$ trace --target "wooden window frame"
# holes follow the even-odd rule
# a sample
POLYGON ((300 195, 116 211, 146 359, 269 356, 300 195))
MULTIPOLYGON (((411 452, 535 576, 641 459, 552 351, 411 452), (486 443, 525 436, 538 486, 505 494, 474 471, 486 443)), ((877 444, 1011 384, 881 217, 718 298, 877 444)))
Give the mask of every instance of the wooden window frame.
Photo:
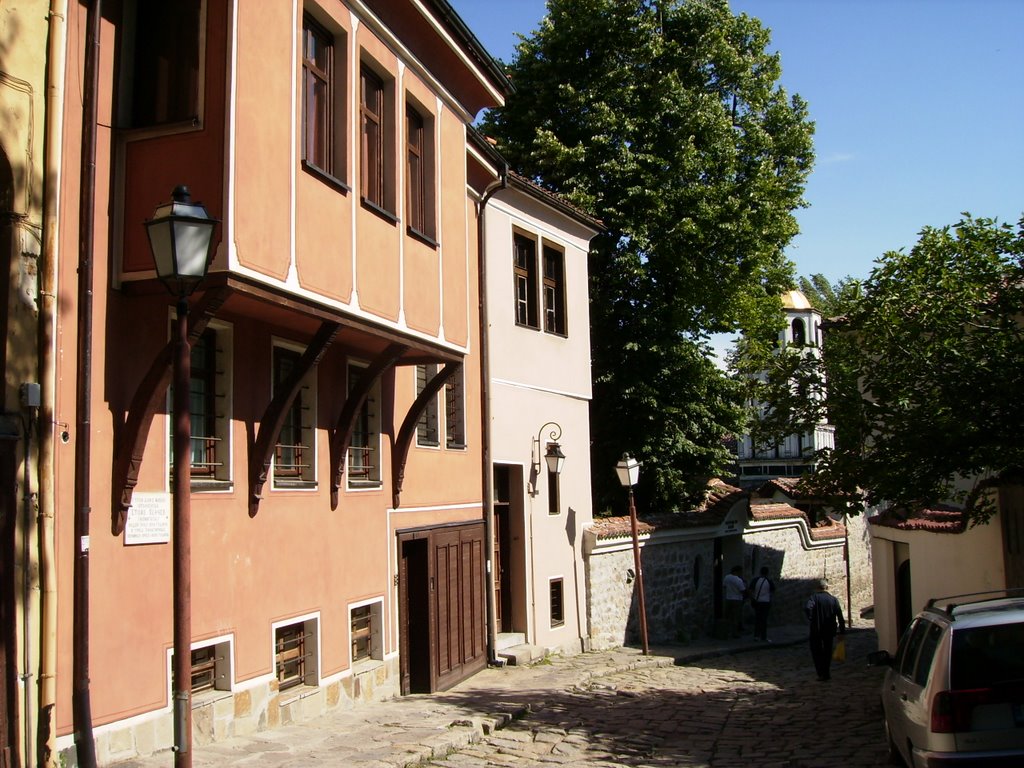
POLYGON ((544 305, 544 328, 545 332, 563 336, 567 336, 567 327, 565 289, 565 259, 564 252, 557 248, 544 244, 543 249, 542 289, 544 305))
MULTIPOLYGON (((417 424, 416 441, 418 446, 435 447, 440 446, 439 419, 437 396, 428 402, 417 424)), ((415 392, 416 398, 421 394, 430 380, 437 374, 438 368, 437 364, 418 364, 415 368, 416 383, 415 392)))
MULTIPOLYGON (((346 458, 346 468, 347 484, 350 489, 369 488, 380 488, 382 484, 382 475, 379 457, 380 453, 381 427, 379 411, 381 392, 379 379, 371 389, 356 418, 346 458)), ((348 391, 351 392, 359 376, 366 371, 366 366, 350 362, 347 367, 348 391)))
POLYGON ((549 609, 550 624, 551 628, 557 628, 565 625, 564 582, 562 577, 549 579, 549 609))
POLYGON ((360 69, 360 193, 363 201, 383 211, 387 211, 385 146, 387 133, 385 109, 386 97, 384 79, 363 62, 360 69))
POLYGON ((539 329, 537 306, 537 241, 520 233, 513 234, 514 310, 515 323, 520 326, 539 329))
POLYGON ((444 387, 445 401, 445 428, 446 448, 460 450, 466 448, 465 418, 465 392, 463 370, 461 369, 447 379, 444 387))
MULTIPOLYGON (((315 401, 315 380, 310 376, 305 379, 285 416, 274 450, 273 473, 275 487, 291 487, 315 482, 315 430, 313 426, 315 401)), ((272 355, 273 386, 275 390, 289 377, 292 368, 301 360, 301 353, 289 347, 274 345, 272 355), (290 368, 282 367, 290 364, 290 368)))
POLYGON ((335 38, 308 13, 304 13, 302 34, 303 102, 303 158, 306 163, 332 176, 339 175, 335 168, 334 110, 335 94, 334 54, 335 38), (311 55, 312 48, 323 50, 325 61, 318 63, 316 54, 311 55), (314 93, 320 95, 319 99, 312 98, 314 93))
POLYGON ((353 663, 373 659, 373 625, 374 613, 372 605, 369 604, 352 608, 350 613, 351 659, 353 663))
POLYGON ((407 203, 407 224, 415 232, 427 234, 426 155, 424 141, 426 131, 424 118, 415 108, 407 103, 406 108, 406 152, 407 156, 406 173, 407 203))
POLYGON ((274 627, 274 649, 275 673, 280 691, 309 684, 311 679, 315 677, 316 657, 316 639, 315 622, 305 621, 298 621, 293 623, 274 627))
POLYGON ((123 4, 121 26, 124 33, 121 55, 126 58, 119 63, 118 127, 133 130, 163 131, 192 129, 202 124, 205 74, 206 0, 183 0, 171 7, 146 0, 126 0, 123 4))

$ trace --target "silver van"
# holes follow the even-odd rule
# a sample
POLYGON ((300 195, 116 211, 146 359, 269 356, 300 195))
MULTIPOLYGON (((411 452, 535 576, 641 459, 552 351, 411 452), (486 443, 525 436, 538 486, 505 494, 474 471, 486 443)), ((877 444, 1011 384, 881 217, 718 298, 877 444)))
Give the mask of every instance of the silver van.
POLYGON ((1024 766, 1024 589, 934 598, 903 633, 895 657, 882 650, 868 655, 869 664, 888 666, 881 694, 891 762, 915 767, 959 765, 982 766, 1024 766))

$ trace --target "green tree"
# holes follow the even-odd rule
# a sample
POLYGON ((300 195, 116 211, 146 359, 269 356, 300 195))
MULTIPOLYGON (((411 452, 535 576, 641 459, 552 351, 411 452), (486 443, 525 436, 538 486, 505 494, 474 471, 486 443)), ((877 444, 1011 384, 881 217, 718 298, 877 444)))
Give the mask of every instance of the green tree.
POLYGON ((548 14, 535 34, 521 40, 508 71, 517 90, 502 109, 490 112, 483 124, 513 167, 601 218, 608 229, 593 242, 590 263, 594 397, 592 431, 595 493, 597 506, 622 506, 612 467, 625 450, 644 462, 639 492, 651 504, 667 510, 687 503, 733 459, 722 438, 742 426, 741 387, 710 363, 709 334, 769 322, 781 290, 792 281, 792 268, 782 250, 798 230, 792 212, 803 204, 802 191, 813 161, 812 128, 804 102, 779 88, 779 56, 765 52, 770 33, 756 19, 732 14, 725 0, 548 0, 548 14))
MULTIPOLYGON (((985 490, 1007 482, 1020 483, 1024 474, 1024 399, 1020 396, 1024 356, 1024 217, 1016 227, 966 214, 956 226, 924 229, 911 252, 886 252, 834 329, 826 334, 823 366, 809 362, 773 372, 774 386, 787 375, 809 387, 828 379, 828 418, 837 428, 837 448, 822 456, 817 482, 834 491, 857 495, 869 504, 888 503, 907 514, 942 501, 964 502, 972 522, 984 522, 994 509, 985 490)), ((763 391, 780 416, 775 429, 783 429, 786 413, 796 423, 816 417, 812 407, 792 407, 770 387, 763 391)))

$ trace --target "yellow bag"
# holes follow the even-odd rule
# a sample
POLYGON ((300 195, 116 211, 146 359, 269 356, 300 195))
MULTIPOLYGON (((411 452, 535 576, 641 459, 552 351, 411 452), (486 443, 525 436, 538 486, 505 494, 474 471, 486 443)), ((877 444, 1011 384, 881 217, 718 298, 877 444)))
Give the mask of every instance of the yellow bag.
POLYGON ((846 653, 845 638, 840 635, 835 644, 832 656, 833 661, 838 662, 844 662, 846 658, 846 653))

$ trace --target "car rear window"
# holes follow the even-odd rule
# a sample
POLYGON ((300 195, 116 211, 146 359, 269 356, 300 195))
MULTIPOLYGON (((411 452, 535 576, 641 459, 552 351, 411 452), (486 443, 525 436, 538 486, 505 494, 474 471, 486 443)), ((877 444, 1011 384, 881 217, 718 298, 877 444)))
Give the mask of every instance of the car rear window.
POLYGON ((994 625, 955 630, 952 638, 951 688, 958 689, 988 688, 1001 683, 1024 680, 1024 622, 994 625))

